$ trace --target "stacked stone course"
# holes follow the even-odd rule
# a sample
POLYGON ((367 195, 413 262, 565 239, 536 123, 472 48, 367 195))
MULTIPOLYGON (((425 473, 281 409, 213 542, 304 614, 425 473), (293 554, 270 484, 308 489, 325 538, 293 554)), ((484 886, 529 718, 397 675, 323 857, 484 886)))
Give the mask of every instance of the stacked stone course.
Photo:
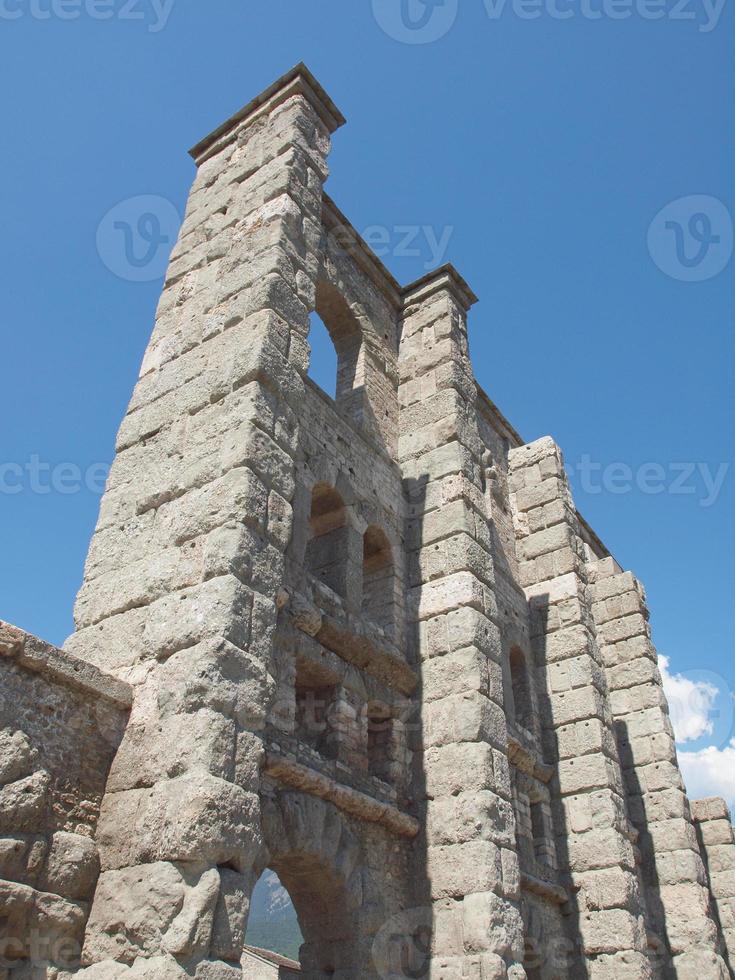
POLYGON ((86 923, 99 872, 99 858, 95 834, 109 768, 124 731, 132 696, 127 684, 105 676, 100 671, 7 624, 0 622, 0 978, 50 976, 58 968, 78 963, 86 923))
POLYGON ((123 423, 75 609, 76 632, 31 675, 16 654, 41 642, 1 632, 0 666, 23 696, 3 704, 3 738, 15 763, 0 765, 3 832, 22 837, 20 848, 0 846, 0 920, 25 946, 0 979, 42 976, 67 980, 222 980, 255 974, 243 952, 252 888, 266 867, 277 873, 294 902, 304 937, 300 968, 309 980, 417 977, 439 980, 726 979, 733 938, 735 848, 729 816, 719 800, 690 805, 682 784, 641 586, 620 569, 574 508, 559 448, 548 438, 526 445, 477 384, 469 357, 467 319, 476 296, 449 265, 404 288, 394 280, 323 191, 331 136, 344 119, 309 71, 300 64, 193 149, 197 172, 136 387, 123 423), (51 783, 61 733, 36 729, 22 702, 58 703, 74 750, 95 761, 93 804, 82 820, 75 801, 85 778, 71 769, 71 808, 86 849, 77 862, 64 851, 68 824, 22 824, 16 782, 29 779, 39 800, 51 783), (82 949, 74 964, 29 962, 28 922, 14 913, 21 893, 35 916, 60 865, 77 885, 58 895, 77 909, 71 932, 82 949), (310 316, 317 311, 332 337, 339 362, 335 400, 308 378, 310 316), (72 721, 91 704, 115 738, 72 721), (80 684, 50 693, 61 664, 87 678, 80 684))

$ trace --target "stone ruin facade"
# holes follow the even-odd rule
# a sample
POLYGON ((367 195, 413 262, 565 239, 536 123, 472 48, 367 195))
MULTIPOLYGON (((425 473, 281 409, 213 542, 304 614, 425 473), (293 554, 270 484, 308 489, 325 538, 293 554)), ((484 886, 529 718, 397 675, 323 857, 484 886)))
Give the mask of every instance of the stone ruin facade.
POLYGON ((324 192, 330 138, 344 118, 307 69, 299 65, 193 149, 197 172, 140 376, 124 420, 75 610, 76 629, 62 652, 4 623, 0 631, 0 979, 229 980, 252 975, 242 957, 251 891, 265 868, 275 870, 292 898, 304 937, 300 969, 307 980, 522 980, 726 979, 735 942, 735 849, 729 813, 720 799, 689 803, 682 783, 642 585, 619 566, 574 507, 560 450, 549 437, 526 445, 475 381, 468 352, 467 315, 476 297, 451 265, 403 287, 394 280, 324 192), (312 311, 327 326, 339 358, 335 401, 307 378, 312 311))

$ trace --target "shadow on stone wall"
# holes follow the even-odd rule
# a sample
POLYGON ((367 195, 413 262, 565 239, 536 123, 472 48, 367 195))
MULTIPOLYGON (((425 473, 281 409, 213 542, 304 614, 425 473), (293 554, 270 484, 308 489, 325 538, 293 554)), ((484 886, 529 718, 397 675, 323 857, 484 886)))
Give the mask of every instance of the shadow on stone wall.
MULTIPOLYGON (((428 793, 425 760, 425 737, 423 712, 424 698, 420 632, 420 620, 407 608, 406 641, 409 664, 417 672, 418 686, 414 694, 408 735, 410 749, 413 754, 413 770, 411 776, 414 806, 413 815, 418 819, 421 829, 414 845, 413 869, 415 914, 405 919, 398 948, 393 951, 393 962, 398 971, 394 976, 420 980, 429 976, 434 942, 433 909, 431 882, 429 878, 427 825, 428 793)), ((423 515, 425 511, 426 491, 429 480, 428 474, 417 478, 404 481, 404 490, 408 503, 408 514, 405 534, 408 556, 406 575, 406 589, 410 587, 414 554, 410 543, 423 540, 423 515)))
POLYGON ((558 736, 553 719, 550 693, 546 679, 547 643, 549 612, 549 597, 544 594, 533 598, 530 611, 531 617, 532 650, 534 661, 537 695, 541 717, 542 743, 545 759, 553 766, 555 773, 551 783, 551 804, 554 826, 560 882, 569 896, 568 904, 563 909, 564 932, 563 943, 539 951, 538 976, 544 979, 562 977, 572 980, 587 980, 590 976, 585 956, 582 951, 580 937, 581 910, 579 906, 578 893, 572 886, 570 871, 570 859, 569 842, 572 831, 560 798, 558 772, 560 756, 558 736))
POLYGON ((660 890, 660 882, 656 864, 654 843, 646 815, 643 792, 635 763, 627 722, 617 719, 614 726, 617 745, 626 791, 626 804, 630 812, 632 800, 636 801, 636 814, 630 814, 631 822, 639 834, 637 843, 641 856, 639 868, 643 890, 642 899, 645 905, 649 943, 649 955, 653 958, 654 974, 669 978, 676 978, 666 924, 666 913, 660 890))

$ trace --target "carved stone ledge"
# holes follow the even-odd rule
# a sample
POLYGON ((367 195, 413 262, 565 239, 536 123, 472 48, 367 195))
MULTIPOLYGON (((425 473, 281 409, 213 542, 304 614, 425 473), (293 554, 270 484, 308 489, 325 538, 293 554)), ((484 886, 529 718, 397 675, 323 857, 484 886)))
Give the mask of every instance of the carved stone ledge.
POLYGON ((562 906, 566 905, 569 901, 569 896, 566 891, 562 886, 540 879, 526 872, 521 872, 521 883, 522 889, 537 895, 557 905, 562 906))
POLYGON ((553 775, 553 768, 540 760, 535 753, 513 736, 509 734, 508 741, 508 753, 509 761, 519 769, 528 775, 534 777, 544 783, 549 783, 553 775))
POLYGON ((375 639, 366 633, 358 620, 338 618, 323 611, 303 595, 292 593, 288 602, 284 602, 284 607, 290 613, 294 627, 314 638, 325 647, 347 662, 365 671, 372 676, 405 695, 412 695, 418 684, 417 676, 398 654, 377 643, 375 639))
POLYGON ((56 683, 108 701, 125 710, 129 710, 132 704, 132 690, 128 684, 104 672, 92 664, 82 660, 20 629, 0 620, 0 656, 27 670, 44 675, 56 683))
POLYGON ((365 821, 380 824, 398 835, 412 839, 417 836, 420 828, 417 820, 394 807, 374 799, 363 793, 340 784, 326 776, 294 761, 270 752, 266 754, 265 773, 283 784, 303 791, 332 803, 340 809, 349 814, 365 821))

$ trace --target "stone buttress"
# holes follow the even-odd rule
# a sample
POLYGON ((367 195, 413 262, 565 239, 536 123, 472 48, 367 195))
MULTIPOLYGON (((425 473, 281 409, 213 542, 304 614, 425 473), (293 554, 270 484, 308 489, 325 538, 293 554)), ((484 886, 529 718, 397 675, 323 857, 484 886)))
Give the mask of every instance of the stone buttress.
POLYGON ((642 876, 648 909, 648 927, 655 945, 654 953, 665 977, 728 976, 719 948, 718 931, 706 872, 677 761, 673 733, 648 621, 649 615, 642 586, 631 573, 622 571, 610 557, 590 564, 594 617, 608 683, 610 701, 631 819, 638 832, 642 876))

